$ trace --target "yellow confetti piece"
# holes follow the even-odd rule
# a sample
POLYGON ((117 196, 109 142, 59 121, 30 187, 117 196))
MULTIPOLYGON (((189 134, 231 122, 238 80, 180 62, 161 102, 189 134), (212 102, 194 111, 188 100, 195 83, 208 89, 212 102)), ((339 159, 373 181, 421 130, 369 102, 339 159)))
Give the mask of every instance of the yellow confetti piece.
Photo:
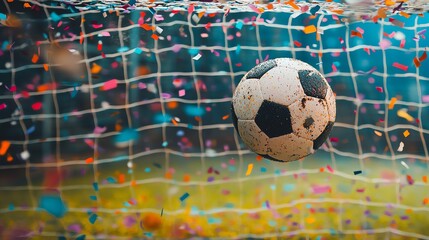
POLYGON ((393 109, 394 106, 397 100, 397 98, 393 97, 390 101, 388 108, 389 109, 393 109))
POLYGON ((308 34, 316 32, 316 27, 314 25, 310 25, 303 28, 305 29, 303 30, 305 34, 308 34))
POLYGON ((378 136, 382 136, 382 133, 378 131, 374 130, 374 133, 378 136))
POLYGON ((408 114, 407 109, 401 109, 397 111, 397 114, 398 116, 403 118, 410 122, 413 122, 415 120, 412 116, 408 114))
POLYGON ((406 129, 403 133, 403 134, 405 138, 409 136, 410 134, 411 133, 407 130, 406 129))
POLYGON ((246 172, 246 176, 250 175, 252 171, 253 167, 253 164, 248 164, 248 167, 246 172))

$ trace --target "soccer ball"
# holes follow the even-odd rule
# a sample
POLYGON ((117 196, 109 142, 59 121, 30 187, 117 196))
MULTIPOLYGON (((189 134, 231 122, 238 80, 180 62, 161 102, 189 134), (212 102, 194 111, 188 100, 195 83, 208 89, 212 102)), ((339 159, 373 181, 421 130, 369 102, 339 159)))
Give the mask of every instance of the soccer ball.
POLYGON ((285 162, 301 159, 307 155, 311 154, 325 142, 334 124, 336 113, 335 97, 325 78, 314 68, 308 64, 298 60, 287 58, 277 58, 259 64, 244 75, 234 92, 232 102, 232 117, 234 126, 244 143, 254 152, 270 160, 285 162))

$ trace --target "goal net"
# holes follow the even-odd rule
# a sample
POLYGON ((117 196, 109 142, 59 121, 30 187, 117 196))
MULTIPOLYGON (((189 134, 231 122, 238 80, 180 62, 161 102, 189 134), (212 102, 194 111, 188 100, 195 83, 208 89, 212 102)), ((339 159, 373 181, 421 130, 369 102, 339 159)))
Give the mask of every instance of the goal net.
POLYGON ((370 239, 403 237, 429 239, 427 206, 429 199, 427 182, 429 127, 429 67, 426 57, 428 16, 426 3, 417 1, 362 3, 346 6, 338 2, 306 1, 257 2, 251 1, 212 2, 126 1, 2 1, 0 6, 0 234, 7 239, 16 236, 79 239, 128 239, 132 237, 167 239, 198 237, 229 238, 259 238, 280 237, 294 239, 370 239), (330 137, 316 153, 302 160, 288 163, 277 163, 264 159, 248 150, 234 130, 230 114, 231 97, 235 87, 246 72, 260 62, 281 57, 296 58, 312 65, 325 76, 336 95, 337 119, 330 137))

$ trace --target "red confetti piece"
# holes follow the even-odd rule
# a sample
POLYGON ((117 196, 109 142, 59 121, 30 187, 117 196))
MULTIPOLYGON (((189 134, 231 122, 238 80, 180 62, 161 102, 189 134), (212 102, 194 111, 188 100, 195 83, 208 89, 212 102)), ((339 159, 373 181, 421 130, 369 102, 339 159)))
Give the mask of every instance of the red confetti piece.
POLYGON ((85 160, 86 164, 89 164, 94 162, 94 159, 91 157, 90 157, 85 160))
POLYGON ((351 33, 351 37, 356 37, 363 38, 363 37, 362 33, 361 33, 357 31, 352 30, 351 33))
POLYGON ((413 176, 408 175, 406 176, 407 180, 407 181, 409 185, 413 185, 414 181, 412 177, 413 176))
POLYGON ((40 110, 42 107, 42 102, 37 102, 32 104, 32 109, 36 111, 40 110))
POLYGON ((7 105, 5 103, 1 103, 3 104, 0 104, 0 110, 6 109, 7 105))
POLYGON ((393 66, 404 71, 408 71, 408 66, 395 62, 394 61, 393 66))
POLYGON ((383 93, 383 88, 378 86, 377 85, 376 89, 378 92, 383 93))
POLYGON ((329 172, 333 173, 334 171, 330 165, 326 165, 328 166, 326 167, 329 171, 329 172))
POLYGON ((295 40, 294 42, 293 40, 294 45, 298 47, 301 47, 302 45, 300 42, 295 40))

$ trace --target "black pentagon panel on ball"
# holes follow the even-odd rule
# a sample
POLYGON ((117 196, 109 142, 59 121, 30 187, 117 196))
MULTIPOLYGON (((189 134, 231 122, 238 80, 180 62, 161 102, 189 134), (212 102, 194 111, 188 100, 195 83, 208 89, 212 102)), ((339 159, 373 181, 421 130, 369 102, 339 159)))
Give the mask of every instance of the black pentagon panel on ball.
POLYGON ((311 70, 299 70, 298 73, 301 84, 304 91, 307 96, 309 96, 317 98, 324 99, 326 96, 328 88, 329 87, 323 77, 318 72, 311 70))
POLYGON ((293 132, 292 128, 291 119, 291 115, 289 110, 287 106, 270 101, 264 100, 259 109, 257 115, 256 113, 255 121, 259 128, 270 138, 272 138, 288 134, 293 132))
POLYGON ((317 149, 325 142, 329 135, 331 131, 333 126, 334 126, 334 122, 328 122, 328 123, 324 130, 319 136, 318 138, 313 141, 313 149, 315 150, 317 149))
POLYGON ((233 123, 234 127, 238 134, 239 134, 238 129, 238 119, 235 112, 234 107, 232 102, 231 105, 231 111, 233 123))
POLYGON ((277 66, 275 60, 269 60, 264 62, 263 62, 251 69, 248 73, 246 77, 246 79, 259 79, 267 72, 271 69, 277 66))

